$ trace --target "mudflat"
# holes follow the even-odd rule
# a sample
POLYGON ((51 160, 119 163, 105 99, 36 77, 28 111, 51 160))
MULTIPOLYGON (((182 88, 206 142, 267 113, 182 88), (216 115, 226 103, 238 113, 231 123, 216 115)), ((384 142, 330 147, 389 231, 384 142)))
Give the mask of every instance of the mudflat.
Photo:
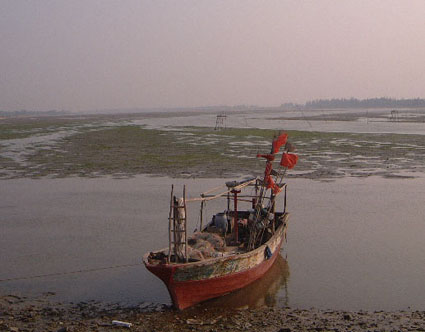
MULTIPOLYGON (((262 165, 255 156, 268 148, 269 141, 278 131, 273 129, 243 128, 228 128, 221 130, 203 126, 159 125, 168 115, 134 114, 133 115, 85 116, 4 119, 0 121, 0 178, 41 177, 96 177, 110 175, 117 177, 129 177, 139 174, 148 174, 175 177, 222 177, 246 174, 261 174, 262 165), (153 118, 158 125, 148 125, 153 118)), ((296 170, 287 176, 321 179, 349 176, 364 177, 374 175, 389 177, 403 176, 400 172, 425 172, 425 135, 388 133, 362 133, 314 131, 286 130, 300 157, 296 170)), ((181 114, 178 119, 190 118, 188 114, 181 114)), ((175 119, 177 114, 169 114, 168 119, 175 119)))
POLYGON ((95 302, 83 302, 75 304, 52 303, 48 299, 48 295, 35 299, 31 299, 14 296, 0 296, 0 331, 94 331, 124 331, 125 328, 112 324, 116 320, 132 324, 130 330, 135 331, 263 331, 277 332, 302 331, 423 331, 425 323, 425 311, 417 311, 384 312, 380 311, 370 312, 361 311, 353 312, 337 310, 318 310, 314 309, 306 310, 286 308, 226 309, 219 309, 209 310, 196 307, 180 312, 171 309, 165 306, 151 306, 144 304, 131 307, 121 307, 117 305, 107 305, 95 302))

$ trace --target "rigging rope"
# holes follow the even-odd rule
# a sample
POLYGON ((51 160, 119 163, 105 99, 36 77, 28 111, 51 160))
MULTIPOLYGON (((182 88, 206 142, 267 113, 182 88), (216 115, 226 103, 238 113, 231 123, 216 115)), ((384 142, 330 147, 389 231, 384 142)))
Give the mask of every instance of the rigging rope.
POLYGON ((128 267, 132 267, 144 264, 142 263, 134 263, 136 264, 132 264, 118 265, 106 267, 87 269, 65 272, 60 272, 45 274, 31 276, 10 278, 0 279, 0 283, 3 282, 34 279, 46 277, 59 276, 73 274, 84 273, 100 271, 106 270, 113 269, 128 267))

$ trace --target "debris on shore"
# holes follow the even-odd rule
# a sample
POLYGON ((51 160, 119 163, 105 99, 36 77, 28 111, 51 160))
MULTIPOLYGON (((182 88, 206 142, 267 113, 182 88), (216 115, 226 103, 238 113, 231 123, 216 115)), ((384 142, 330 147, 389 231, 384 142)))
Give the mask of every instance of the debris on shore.
POLYGON ((175 311, 170 306, 161 304, 145 303, 136 306, 126 307, 115 304, 106 304, 92 301, 76 303, 54 303, 45 297, 36 298, 32 299, 13 295, 0 296, 0 331, 20 332, 39 331, 71 332, 94 331, 205 331, 209 332, 230 331, 251 331, 280 332, 303 331, 425 331, 425 311, 399 311, 395 312, 377 311, 372 312, 366 311, 351 312, 339 310, 300 309, 268 307, 256 309, 222 310, 200 306, 184 311, 175 311), (114 325, 112 321, 129 322, 129 327, 114 325))

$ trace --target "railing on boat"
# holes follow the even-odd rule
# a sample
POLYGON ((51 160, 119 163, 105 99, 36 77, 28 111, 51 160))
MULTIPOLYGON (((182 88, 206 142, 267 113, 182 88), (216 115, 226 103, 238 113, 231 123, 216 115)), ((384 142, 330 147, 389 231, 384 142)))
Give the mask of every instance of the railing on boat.
MULTIPOLYGON (((256 213, 256 219, 260 219, 260 213, 264 203, 268 200, 267 213, 275 213, 276 198, 282 191, 284 195, 283 204, 283 213, 286 213, 287 199, 287 183, 279 183, 280 191, 275 193, 271 192, 269 197, 266 197, 267 189, 263 181, 257 178, 253 178, 242 182, 227 182, 225 186, 221 186, 214 188, 202 193, 199 198, 186 199, 186 186, 183 187, 183 196, 179 201, 174 194, 174 186, 172 186, 171 191, 169 217, 169 241, 168 262, 172 262, 173 257, 175 262, 182 261, 188 262, 187 212, 187 203, 200 202, 200 230, 203 231, 203 215, 206 202, 223 197, 227 199, 227 205, 228 217, 234 218, 234 237, 236 244, 238 240, 238 202, 247 202, 252 204, 252 208, 256 213), (239 195, 244 188, 250 186, 255 186, 255 195, 249 194, 245 194, 239 195), (227 187, 227 190, 216 192, 223 187, 227 187), (230 206, 233 197, 233 210, 230 210, 230 206)), ((254 239, 254 243, 249 243, 252 250, 256 243, 254 239)), ((273 224, 273 233, 275 228, 273 224)))

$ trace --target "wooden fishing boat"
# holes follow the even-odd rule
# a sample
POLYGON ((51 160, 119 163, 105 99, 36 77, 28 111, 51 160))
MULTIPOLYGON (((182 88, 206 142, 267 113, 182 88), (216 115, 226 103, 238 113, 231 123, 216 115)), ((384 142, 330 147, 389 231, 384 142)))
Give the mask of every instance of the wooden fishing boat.
POLYGON ((295 166, 297 158, 292 147, 287 141, 287 134, 282 134, 273 140, 271 153, 257 156, 266 158, 266 166, 264 177, 226 183, 226 189, 217 193, 218 188, 202 193, 199 198, 186 199, 186 188, 183 189, 183 197, 177 200, 172 186, 169 216, 169 244, 168 248, 146 254, 143 259, 146 268, 162 280, 168 288, 173 304, 178 309, 184 309, 203 301, 221 296, 246 286, 260 278, 270 269, 279 253, 283 242, 286 238, 289 214, 286 209, 287 185, 283 181, 286 170, 295 166), (187 203, 200 202, 200 231, 188 237, 186 227, 187 203), (222 198, 227 201, 227 209, 214 215, 209 223, 203 228, 205 202, 222 198), (273 170, 273 162, 282 144, 285 146, 280 163, 281 169, 273 170), (283 192, 283 210, 277 211, 278 197, 283 192), (249 208, 240 209, 240 205, 249 203, 249 208))

